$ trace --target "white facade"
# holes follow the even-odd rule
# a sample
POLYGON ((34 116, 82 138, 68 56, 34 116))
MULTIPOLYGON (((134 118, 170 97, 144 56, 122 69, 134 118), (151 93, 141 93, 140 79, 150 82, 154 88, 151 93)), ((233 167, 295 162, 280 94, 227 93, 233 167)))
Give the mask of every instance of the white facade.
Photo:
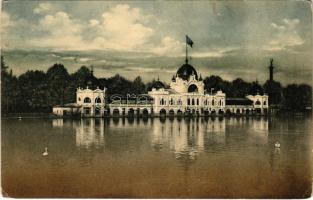
POLYGON ((55 106, 53 107, 53 111, 52 111, 54 115, 59 116, 64 116, 76 114, 80 113, 80 107, 78 106, 70 105, 66 105, 64 106, 55 106))
POLYGON ((264 114, 268 112, 268 95, 262 95, 256 94, 258 95, 247 95, 246 98, 251 99, 249 100, 253 101, 253 106, 256 112, 259 113, 264 114))
MULTIPOLYGON (((75 112, 79 112, 82 117, 124 116, 169 115, 211 115, 234 114, 267 114, 268 110, 268 95, 249 95, 244 98, 226 98, 226 94, 220 90, 214 93, 209 93, 204 90, 204 84, 201 77, 198 77, 197 71, 187 62, 179 68, 176 74, 171 80, 169 87, 167 89, 161 81, 156 81, 151 90, 147 94, 143 94, 136 96, 128 94, 126 97, 122 95, 112 95, 109 100, 105 97, 106 87, 102 90, 98 88, 94 90, 87 88, 86 89, 78 88, 76 94, 76 99, 75 112), (107 99, 108 104, 105 103, 107 99)), ((73 108, 57 106, 53 108, 53 113, 62 117, 65 113, 74 112, 73 108)))
POLYGON ((98 117, 104 116, 105 106, 105 95, 106 87, 102 90, 98 88, 94 90, 92 90, 87 87, 86 89, 78 88, 76 94, 76 101, 79 106, 81 106, 81 116, 86 116, 84 117, 93 116, 100 116, 98 117))
POLYGON ((200 114, 224 113, 225 109, 225 93, 219 91, 214 94, 206 94, 204 90, 204 84, 202 80, 197 79, 196 73, 194 69, 191 65, 182 65, 186 69, 181 70, 181 74, 184 75, 182 79, 177 72, 176 77, 175 76, 170 84, 170 89, 160 88, 153 88, 148 94, 154 99, 153 104, 153 110, 156 115, 160 114, 169 115, 194 114, 202 115, 200 114), (188 72, 189 74, 191 70, 191 73, 188 78, 188 72))

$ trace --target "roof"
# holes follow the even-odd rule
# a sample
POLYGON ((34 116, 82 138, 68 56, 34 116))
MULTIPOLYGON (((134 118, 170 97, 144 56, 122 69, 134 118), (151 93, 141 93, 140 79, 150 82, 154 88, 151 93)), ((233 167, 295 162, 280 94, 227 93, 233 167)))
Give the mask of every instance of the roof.
POLYGON ((154 82, 152 87, 158 89, 166 87, 165 86, 162 82, 158 80, 159 81, 154 82))
POLYGON ((253 105, 253 101, 249 100, 251 99, 243 98, 226 98, 226 105, 253 105))
POLYGON ((63 105, 59 105, 53 106, 56 108, 77 108, 81 107, 81 106, 75 103, 68 103, 63 105))
POLYGON ((180 94, 173 89, 167 89, 165 90, 169 92, 169 94, 180 94))
POLYGON ((196 80, 198 80, 198 76, 196 71, 194 67, 187 62, 187 63, 186 63, 180 67, 177 71, 177 76, 184 80, 188 80, 191 75, 195 75, 196 80))

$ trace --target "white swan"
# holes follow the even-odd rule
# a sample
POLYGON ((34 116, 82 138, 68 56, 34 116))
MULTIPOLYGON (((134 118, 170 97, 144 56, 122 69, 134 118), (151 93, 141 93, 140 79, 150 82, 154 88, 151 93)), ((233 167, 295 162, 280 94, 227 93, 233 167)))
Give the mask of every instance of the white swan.
POLYGON ((45 147, 45 152, 42 153, 42 156, 48 156, 48 149, 49 148, 45 147))
POLYGON ((281 145, 280 144, 277 140, 275 143, 275 146, 276 148, 280 148, 281 145))

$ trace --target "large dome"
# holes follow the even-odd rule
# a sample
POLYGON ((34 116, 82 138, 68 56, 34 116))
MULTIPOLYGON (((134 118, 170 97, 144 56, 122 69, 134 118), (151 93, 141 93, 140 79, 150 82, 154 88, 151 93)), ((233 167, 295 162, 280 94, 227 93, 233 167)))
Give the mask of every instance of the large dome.
POLYGON ((196 80, 198 80, 198 76, 196 71, 193 66, 192 66, 187 63, 183 65, 178 69, 177 74, 177 76, 184 80, 188 80, 191 75, 195 75, 196 80))

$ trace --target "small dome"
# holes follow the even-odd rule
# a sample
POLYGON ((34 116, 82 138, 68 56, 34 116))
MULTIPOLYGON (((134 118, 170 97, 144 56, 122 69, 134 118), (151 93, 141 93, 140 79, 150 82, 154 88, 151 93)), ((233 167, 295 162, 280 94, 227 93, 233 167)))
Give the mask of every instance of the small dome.
POLYGON ((165 88, 165 86, 162 82, 158 80, 159 81, 155 81, 152 87, 153 88, 160 89, 161 88, 165 88))
POLYGON ((198 80, 198 76, 196 71, 193 66, 192 66, 187 63, 183 65, 178 69, 177 74, 177 76, 184 80, 188 80, 191 75, 195 75, 196 80, 198 80))

